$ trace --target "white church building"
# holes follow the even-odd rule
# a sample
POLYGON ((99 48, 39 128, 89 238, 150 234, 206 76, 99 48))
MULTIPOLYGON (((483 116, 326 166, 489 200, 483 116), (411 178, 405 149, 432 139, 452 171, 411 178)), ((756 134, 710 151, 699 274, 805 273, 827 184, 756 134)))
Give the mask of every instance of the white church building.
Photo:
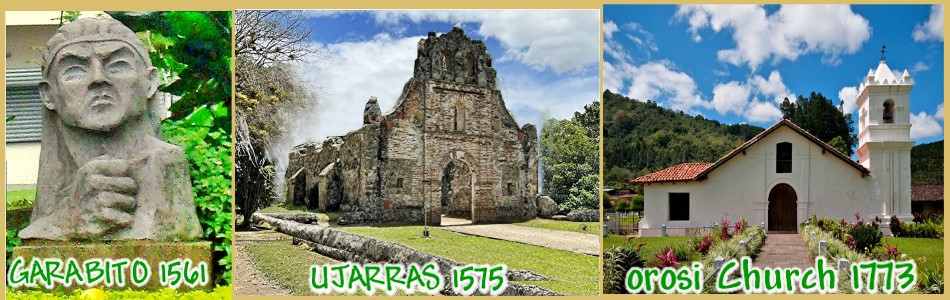
POLYGON ((882 59, 876 70, 870 70, 860 87, 857 102, 859 114, 859 147, 855 161, 788 120, 781 120, 713 163, 684 163, 636 178, 631 182, 641 185, 644 193, 644 216, 639 223, 640 235, 645 236, 690 234, 696 228, 707 227, 725 220, 733 222, 745 217, 751 225, 765 224, 770 231, 798 231, 798 225, 813 214, 853 221, 857 212, 866 220, 878 217, 887 220, 893 214, 905 220, 911 220, 911 182, 910 151, 915 142, 910 137, 909 95, 914 83, 906 70, 897 77, 882 59))

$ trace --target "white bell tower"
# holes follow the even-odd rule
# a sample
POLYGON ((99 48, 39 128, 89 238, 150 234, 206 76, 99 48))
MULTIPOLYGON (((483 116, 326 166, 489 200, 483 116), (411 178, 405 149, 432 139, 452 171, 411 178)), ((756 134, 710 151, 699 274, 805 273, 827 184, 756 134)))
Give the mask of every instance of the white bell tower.
POLYGON ((882 58, 876 70, 870 70, 859 88, 859 95, 856 100, 859 114, 859 147, 856 153, 860 163, 871 171, 871 197, 872 205, 880 205, 880 216, 885 219, 895 214, 903 220, 911 220, 911 181, 910 152, 915 143, 910 137, 910 128, 909 95, 913 86, 913 82, 906 68, 899 77, 887 66, 882 48, 882 58))

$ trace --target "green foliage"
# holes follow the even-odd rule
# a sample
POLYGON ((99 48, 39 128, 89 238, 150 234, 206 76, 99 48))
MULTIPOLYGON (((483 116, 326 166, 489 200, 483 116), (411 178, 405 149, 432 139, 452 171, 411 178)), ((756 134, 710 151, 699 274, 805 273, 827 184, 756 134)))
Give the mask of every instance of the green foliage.
POLYGON ((607 193, 603 192, 601 194, 601 202, 602 200, 601 207, 602 207, 604 211, 610 210, 614 208, 609 195, 607 193))
POLYGON ((848 235, 854 239, 854 245, 853 249, 859 252, 866 254, 870 253, 874 248, 880 245, 883 238, 883 235, 875 224, 868 222, 859 222, 848 230, 848 235))
MULTIPOLYGON (((232 299, 232 290, 231 286, 217 286, 211 292, 199 290, 183 292, 168 288, 163 289, 156 291, 131 290, 111 291, 104 291, 105 299, 139 299, 162 300, 173 300, 177 299, 190 300, 204 299, 213 300, 217 299, 224 300, 228 300, 232 299)), ((81 295, 86 290, 77 289, 69 293, 63 294, 51 294, 42 290, 15 291, 7 290, 5 294, 5 299, 30 300, 48 299, 51 300, 79 300, 94 299, 94 297, 81 295)))
POLYGON ((617 188, 631 188, 629 181, 639 176, 678 164, 688 162, 713 162, 755 135, 761 132, 764 128, 743 124, 725 125, 698 115, 694 117, 681 112, 663 108, 654 102, 631 99, 605 90, 603 97, 603 118, 604 175, 605 185, 617 188))
MULTIPOLYGON (((584 127, 577 119, 561 120, 551 118, 546 121, 542 130, 540 139, 541 147, 541 162, 544 175, 542 179, 544 193, 550 196, 559 206, 561 210, 587 209, 593 209, 598 207, 599 174, 599 148, 597 142, 588 135, 589 130, 584 127)), ((578 116, 587 116, 585 113, 578 116)))
POLYGON ((944 294, 944 265, 937 265, 935 268, 923 269, 918 273, 919 277, 918 285, 922 291, 931 294, 944 294))
POLYGON ((598 208, 598 195, 596 192, 599 187, 599 175, 595 173, 596 174, 589 174, 583 177, 569 189, 567 201, 560 204, 560 208, 566 210, 598 208))
MULTIPOLYGON (((232 15, 230 11, 211 11, 205 12, 183 11, 159 11, 155 12, 106 12, 137 33, 148 49, 153 65, 162 72, 162 90, 181 97, 171 108, 172 118, 177 119, 189 114, 198 107, 224 103, 224 107, 230 108, 232 85, 232 54, 231 33, 232 15)), ((230 132, 231 125, 230 119, 215 120, 216 126, 230 132)))
POLYGON ((926 221, 921 223, 910 223, 904 224, 904 234, 900 237, 925 238, 943 238, 944 234, 944 229, 942 223, 937 223, 930 221, 926 221))
POLYGON ((943 185, 944 152, 944 141, 938 141, 914 146, 911 150, 911 179, 912 185, 943 185))
POLYGON ((640 212, 644 211, 644 196, 642 195, 639 195, 632 197, 630 203, 630 210, 634 211, 638 211, 640 212))
POLYGON ((631 210, 631 207, 629 202, 625 200, 620 200, 617 202, 616 211, 622 212, 626 212, 631 210))
POLYGON ((603 292, 606 294, 621 294, 626 293, 625 284, 625 278, 628 270, 633 267, 644 267, 645 261, 640 257, 639 252, 644 244, 638 244, 634 246, 628 241, 620 246, 613 246, 603 251, 603 292))
POLYGON ((219 283, 226 284, 231 282, 232 231, 231 180, 232 163, 231 158, 231 135, 226 131, 214 125, 220 119, 231 120, 226 104, 220 103, 215 105, 199 107, 181 120, 166 120, 162 125, 162 133, 169 142, 181 146, 188 158, 195 202, 199 220, 204 230, 204 238, 213 242, 214 256, 216 265, 214 270, 218 276, 219 283))
POLYGON ((837 145, 832 145, 836 148, 844 148, 848 151, 841 151, 848 155, 854 154, 852 149, 857 145, 857 137, 853 132, 853 121, 850 114, 845 114, 828 99, 820 93, 811 92, 807 99, 800 95, 793 104, 786 98, 780 106, 784 119, 791 121, 826 143, 830 143, 835 137, 841 137, 840 141, 836 141, 837 145))

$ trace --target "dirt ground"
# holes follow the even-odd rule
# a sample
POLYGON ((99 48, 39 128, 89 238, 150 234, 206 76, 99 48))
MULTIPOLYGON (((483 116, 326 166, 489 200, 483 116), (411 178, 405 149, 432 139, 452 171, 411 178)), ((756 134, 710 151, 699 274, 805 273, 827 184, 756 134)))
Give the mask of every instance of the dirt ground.
POLYGON ((278 285, 262 271, 257 267, 246 248, 247 246, 252 244, 284 239, 292 239, 288 236, 270 231, 235 231, 235 243, 233 251, 233 263, 234 268, 233 281, 233 294, 236 296, 245 296, 249 295, 264 296, 291 296, 291 291, 278 285))

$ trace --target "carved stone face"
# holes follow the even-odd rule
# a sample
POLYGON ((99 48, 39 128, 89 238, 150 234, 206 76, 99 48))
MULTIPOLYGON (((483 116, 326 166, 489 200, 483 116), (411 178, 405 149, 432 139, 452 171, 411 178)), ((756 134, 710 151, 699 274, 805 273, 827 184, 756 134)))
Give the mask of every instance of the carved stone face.
POLYGON ((56 54, 48 76, 40 86, 40 93, 47 108, 56 111, 65 125, 104 132, 109 132, 133 118, 140 116, 147 108, 147 101, 157 90, 157 70, 153 67, 147 67, 142 57, 135 52, 128 43, 121 41, 96 41, 77 43, 65 47, 56 54))

